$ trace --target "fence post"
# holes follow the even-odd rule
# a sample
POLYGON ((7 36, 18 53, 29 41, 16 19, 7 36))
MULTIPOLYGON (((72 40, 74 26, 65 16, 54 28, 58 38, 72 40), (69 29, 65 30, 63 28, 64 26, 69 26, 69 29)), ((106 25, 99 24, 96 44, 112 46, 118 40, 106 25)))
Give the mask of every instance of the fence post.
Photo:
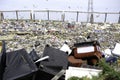
POLYGON ((2 12, 0 12, 0 21, 2 21, 2 14, 1 16, 2 12))
POLYGON ((31 9, 30 16, 31 21, 32 20, 32 16, 33 12, 31 9))
POLYGON ((47 15, 49 21, 49 10, 47 10, 47 15))
POLYGON ((106 23, 107 17, 107 13, 105 13, 105 18, 104 23, 106 23))
POLYGON ((93 12, 90 17, 90 23, 93 24, 94 23, 94 19, 93 12))
POLYGON ((1 21, 4 20, 4 15, 2 11, 0 15, 1 17, 1 21))
POLYGON ((33 15, 33 19, 35 22, 35 12, 33 15))
POLYGON ((78 21, 79 17, 78 19, 79 15, 79 12, 77 10, 76 22, 78 22, 78 21))
POLYGON ((65 19, 65 12, 63 11, 61 15, 61 21, 63 21, 64 23, 65 19))
POLYGON ((119 11, 119 17, 118 22, 120 25, 120 13, 119 11))
POLYGON ((16 18, 18 22, 18 11, 16 11, 16 18))

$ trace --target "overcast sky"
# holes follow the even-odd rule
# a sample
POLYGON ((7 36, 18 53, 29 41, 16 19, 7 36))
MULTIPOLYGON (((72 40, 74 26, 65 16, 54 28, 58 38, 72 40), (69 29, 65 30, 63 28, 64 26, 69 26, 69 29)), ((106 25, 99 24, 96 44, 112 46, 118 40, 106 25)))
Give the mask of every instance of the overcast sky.
MULTIPOLYGON (((87 11, 88 7, 88 0, 0 0, 0 10, 60 10, 64 11, 66 10, 83 11, 87 11)), ((93 0, 93 11, 98 12, 120 12, 120 0, 93 0)), ((118 22, 119 16, 119 14, 115 15, 117 14, 109 14, 111 15, 107 15, 107 22, 118 22)), ((99 22, 103 22, 105 17, 105 15, 103 14, 94 14, 94 18, 97 23, 97 21, 99 22)), ((74 20, 75 22, 76 18, 76 13, 72 14, 73 15, 69 14, 66 14, 66 18, 64 19, 69 20, 74 20)), ((55 13, 57 14, 52 14, 50 15, 50 19, 55 19, 60 20, 61 18, 60 14, 55 13)), ((47 15, 45 13, 41 14, 39 13, 37 14, 36 12, 37 17, 35 18, 47 19, 47 15)), ((80 14, 79 17, 79 21, 86 21, 87 17, 87 14, 80 14)), ((13 17, 13 15, 15 19, 16 18, 15 13, 4 13, 4 17, 7 18, 13 17)), ((21 17, 21 18, 25 17, 24 18, 30 14, 21 13, 23 14, 18 13, 21 17)))
MULTIPOLYGON (((0 10, 23 10, 28 9, 26 10, 30 9, 41 10, 45 9, 46 11, 46 9, 55 10, 74 10, 83 11, 87 11, 88 1, 89 0, 0 0, 0 10)), ((109 12, 107 11, 112 12, 119 12, 120 10, 120 0, 93 0, 93 3, 94 11, 104 11, 102 12, 106 11, 109 12)))

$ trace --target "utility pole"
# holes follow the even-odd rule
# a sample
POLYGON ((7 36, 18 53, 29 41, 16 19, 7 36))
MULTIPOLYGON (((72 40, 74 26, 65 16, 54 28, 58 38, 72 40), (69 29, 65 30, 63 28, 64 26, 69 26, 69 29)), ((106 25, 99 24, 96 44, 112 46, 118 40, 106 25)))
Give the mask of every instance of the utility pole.
POLYGON ((87 13, 88 11, 87 20, 87 24, 88 22, 93 23, 94 22, 93 9, 93 0, 88 0, 88 8, 87 13))

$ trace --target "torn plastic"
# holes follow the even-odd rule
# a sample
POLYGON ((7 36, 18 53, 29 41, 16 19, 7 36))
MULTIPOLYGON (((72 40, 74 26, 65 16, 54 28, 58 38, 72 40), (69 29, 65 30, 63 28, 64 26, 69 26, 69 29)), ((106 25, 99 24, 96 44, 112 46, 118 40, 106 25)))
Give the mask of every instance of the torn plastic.
POLYGON ((53 75, 57 74, 60 70, 65 69, 67 69, 68 64, 68 60, 67 59, 68 55, 64 52, 58 49, 53 48, 49 46, 46 46, 43 53, 43 58, 45 56, 49 56, 49 59, 47 60, 42 61, 40 64, 43 65, 43 69, 41 69, 41 70, 53 75))
POLYGON ((112 52, 114 55, 120 56, 120 44, 118 43, 116 43, 115 47, 112 52))
POLYGON ((36 52, 35 49, 31 49, 33 50, 29 53, 30 58, 34 61, 38 60, 39 58, 39 57, 36 52))
POLYGON ((0 59, 0 80, 4 79, 3 78, 3 73, 5 72, 6 64, 6 46, 5 41, 2 41, 1 43, 2 45, 1 46, 0 59))
POLYGON ((8 52, 6 56, 6 65, 5 70, 3 76, 3 80, 12 80, 19 79, 23 79, 28 76, 33 75, 35 71, 36 72, 38 70, 36 66, 32 60, 29 56, 25 49, 21 49, 21 50, 14 51, 12 52, 8 52))
POLYGON ((68 53, 68 55, 70 55, 72 51, 68 45, 67 44, 63 44, 63 45, 60 49, 60 50, 68 53))

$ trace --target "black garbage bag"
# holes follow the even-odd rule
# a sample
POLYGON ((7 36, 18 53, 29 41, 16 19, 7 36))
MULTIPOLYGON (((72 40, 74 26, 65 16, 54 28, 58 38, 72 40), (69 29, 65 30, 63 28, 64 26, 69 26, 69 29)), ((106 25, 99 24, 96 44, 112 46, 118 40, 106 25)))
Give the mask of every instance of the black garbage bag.
POLYGON ((43 61, 39 64, 43 66, 43 68, 41 68, 41 70, 50 74, 55 75, 56 74, 63 69, 67 69, 68 65, 68 59, 67 61, 68 55, 66 53, 58 49, 53 48, 47 45, 44 50, 43 57, 45 56, 49 56, 49 59, 43 61))
POLYGON ((50 80, 55 76, 53 75, 41 70, 39 70, 36 75, 35 80, 50 80))
MULTIPOLYGON (((6 56, 6 65, 5 70, 3 76, 3 80, 22 80, 27 77, 33 75, 35 71, 36 72, 38 70, 36 66, 33 61, 28 54, 25 49, 21 49, 16 51, 10 52, 8 52, 6 56)), ((28 79, 26 80, 32 80, 30 79, 32 78, 28 79)))
POLYGON ((6 52, 5 41, 2 41, 2 46, 1 44, 2 48, 2 49, 0 53, 0 80, 4 79, 3 78, 3 74, 5 70, 6 64, 6 52))
MULTIPOLYGON (((55 77, 55 75, 61 71, 63 69, 67 69, 68 65, 68 59, 67 61, 68 56, 67 53, 64 52, 58 49, 53 48, 47 45, 46 46, 43 53, 43 57, 48 56, 49 56, 49 58, 40 62, 39 67, 39 71, 37 72, 35 80, 50 80, 55 77)), ((59 77, 60 78, 56 80, 65 80, 65 78, 64 73, 63 75, 59 77)))
POLYGON ((31 49, 33 50, 29 53, 30 58, 34 61, 38 60, 39 58, 39 57, 36 52, 35 49, 31 49))

